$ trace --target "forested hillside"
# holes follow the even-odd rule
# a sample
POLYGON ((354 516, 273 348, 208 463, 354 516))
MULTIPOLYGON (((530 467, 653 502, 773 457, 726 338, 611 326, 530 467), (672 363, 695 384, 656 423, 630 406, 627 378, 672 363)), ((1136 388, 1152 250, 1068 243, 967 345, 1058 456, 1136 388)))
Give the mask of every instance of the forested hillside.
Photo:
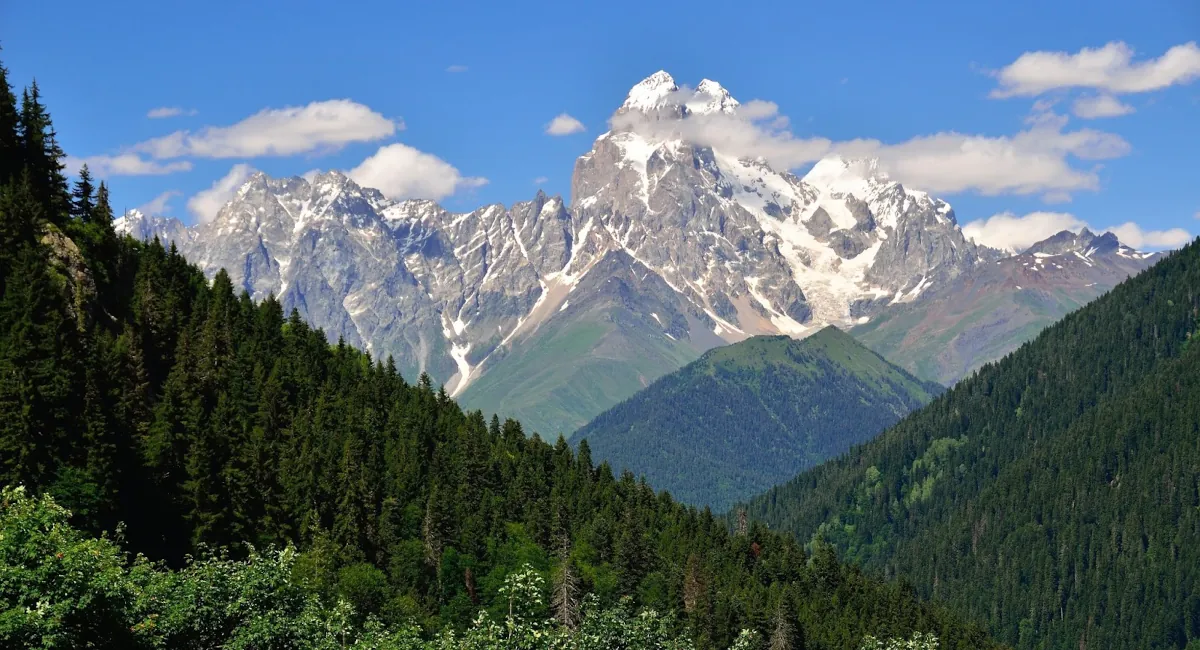
POLYGON ((661 379, 580 429, 571 439, 586 439, 595 457, 647 477, 655 487, 667 490, 680 501, 721 511, 869 439, 942 392, 942 386, 920 380, 892 365, 831 325, 799 342, 787 336, 757 337, 707 352, 701 359, 661 379))
POLYGON ((991 622, 993 633, 1021 648, 1193 648, 1200 644, 1200 454, 1200 348, 1195 341, 1200 313, 1200 243, 1193 243, 1055 325, 998 363, 989 365, 880 437, 767 493, 749 504, 750 517, 804 538, 831 540, 848 558, 887 576, 902 576, 967 615, 991 622))
MULTIPOLYGON (((115 236, 106 186, 94 187, 85 169, 68 192, 51 123, 35 86, 26 92, 19 110, 4 78, 0 81, 0 484, 8 486, 0 506, 0 646, 11 647, 239 647, 347 647, 387 626, 432 634, 464 629, 484 609, 499 617, 514 612, 513 577, 533 571, 521 598, 544 605, 567 630, 579 623, 581 594, 627 620, 642 606, 678 614, 669 631, 702 648, 730 647, 741 629, 757 630, 777 648, 855 648, 868 635, 907 637, 915 631, 936 632, 945 648, 992 647, 978 629, 913 597, 911 586, 883 583, 839 563, 827 547, 809 554, 789 538, 756 525, 732 530, 708 512, 682 506, 632 476, 592 462, 588 449, 526 436, 519 423, 464 412, 425 377, 409 382, 386 363, 326 338, 270 297, 257 305, 220 272, 211 283, 172 248, 115 236), (301 622, 323 626, 333 645, 308 645, 291 639, 301 622), (180 571, 129 560, 110 540, 180 571), (300 550, 260 562, 250 547, 300 550)), ((483 641, 470 647, 516 647, 510 639, 483 641)), ((415 647, 364 642, 356 647, 415 647)))

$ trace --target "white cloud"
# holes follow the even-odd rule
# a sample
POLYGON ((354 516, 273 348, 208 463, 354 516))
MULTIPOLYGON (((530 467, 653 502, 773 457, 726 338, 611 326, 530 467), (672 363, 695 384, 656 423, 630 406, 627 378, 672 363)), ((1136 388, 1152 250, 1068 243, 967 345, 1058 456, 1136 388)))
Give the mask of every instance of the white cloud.
POLYGON ((613 130, 633 130, 652 140, 681 139, 711 147, 737 157, 763 158, 777 168, 794 169, 835 152, 850 157, 878 157, 881 169, 900 182, 934 193, 974 191, 987 195, 1008 194, 1043 194, 1053 202, 1068 200, 1072 191, 1099 189, 1097 170, 1076 168, 1071 160, 1101 160, 1127 155, 1131 146, 1117 135, 1091 129, 1065 130, 1068 118, 1048 111, 1033 116, 1027 129, 1010 136, 989 136, 946 132, 917 137, 893 145, 874 140, 856 140, 838 143, 822 137, 798 138, 788 128, 788 120, 772 102, 754 100, 741 105, 733 114, 692 114, 683 119, 667 119, 634 111, 615 114, 611 119, 613 130))
POLYGON ((151 119, 160 119, 181 116, 194 116, 199 112, 195 109, 185 109, 181 107, 158 107, 152 109, 147 113, 147 117, 151 119))
POLYGON ((545 133, 554 136, 560 136, 573 134, 582 132, 586 130, 582 122, 566 113, 562 113, 557 116, 549 123, 545 126, 545 133))
POLYGON ((1076 116, 1087 119, 1123 116, 1134 112, 1135 110, 1132 106, 1123 103, 1112 95, 1102 94, 1104 95, 1087 96, 1076 99, 1072 107, 1072 111, 1076 116))
POLYGON ((1165 230, 1145 230, 1135 223, 1131 222, 1126 223, 1104 229, 1114 233, 1122 243, 1136 248, 1155 249, 1171 249, 1180 247, 1189 242, 1192 237, 1188 232, 1181 228, 1173 228, 1165 230))
POLYGON ((1063 230, 1077 231, 1087 226, 1086 222, 1068 213, 1052 212, 1035 212, 1021 216, 1006 212, 984 219, 969 222, 962 227, 964 235, 979 244, 1010 251, 1020 251, 1063 230))
POLYGON ((144 214, 153 215, 161 215, 169 212, 169 201, 182 193, 177 190, 168 190, 155 197, 148 202, 136 208, 144 214))
POLYGON ((207 158, 223 158, 291 155, 319 150, 336 150, 349 143, 374 141, 391 136, 404 125, 397 120, 388 119, 364 105, 345 99, 314 102, 302 107, 289 107, 278 109, 265 109, 233 125, 221 127, 207 127, 197 132, 179 131, 134 145, 133 149, 160 159, 193 156, 207 158))
POLYGON ((240 163, 233 166, 225 176, 213 183, 209 189, 199 192, 190 198, 187 203, 188 210, 196 217, 199 222, 204 223, 212 220, 223 206, 229 201, 237 190, 256 170, 244 163, 240 163))
POLYGON ((1072 191, 1099 189, 1099 178, 1095 169, 1079 169, 1072 164, 1072 158, 1082 160, 1105 160, 1129 154, 1130 145, 1119 136, 1091 129, 1064 131, 1068 118, 1050 113, 1025 130, 1010 136, 983 136, 948 132, 914 138, 902 143, 890 145, 872 141, 856 141, 835 145, 834 149, 847 155, 878 157, 882 168, 896 180, 933 193, 956 193, 970 190, 986 195, 1012 194, 1025 195, 1043 193, 1049 202, 1067 201, 1072 191))
POLYGON ((1146 230, 1134 222, 1130 222, 1105 228, 1093 228, 1085 221, 1069 213, 1053 212, 1035 212, 1020 216, 1007 212, 965 224, 962 228, 965 235, 980 244, 1011 251, 1020 251, 1063 230, 1077 232, 1086 227, 1096 232, 1113 232, 1123 244, 1140 249, 1152 249, 1175 248, 1187 243, 1191 238, 1188 232, 1180 228, 1173 228, 1165 230, 1146 230))
POLYGON ((68 157, 65 163, 68 173, 75 174, 85 163, 93 175, 98 177, 156 175, 162 175, 192 170, 192 163, 188 161, 175 161, 164 163, 145 159, 135 153, 123 153, 114 156, 102 155, 83 157, 68 157))
MULTIPOLYGON (((548 178, 544 176, 540 176, 535 178, 533 182, 536 185, 543 185, 548 182, 548 178)), ((1200 214, 1197 215, 1200 216, 1200 214)))
POLYGON ((376 153, 348 172, 348 176, 360 185, 377 189, 391 199, 420 198, 439 200, 460 190, 480 187, 487 184, 487 178, 462 176, 458 169, 438 157, 400 143, 395 143, 380 148, 376 153))
POLYGON ((1075 54, 1064 52, 1038 51, 1024 53, 1011 64, 996 73, 1000 86, 991 92, 992 97, 1035 96, 1051 90, 1070 88, 1089 88, 1115 93, 1131 93, 1146 92, 1192 81, 1200 76, 1200 49, 1194 41, 1172 47, 1159 58, 1133 62, 1134 50, 1125 43, 1115 41, 1098 48, 1084 48, 1075 54))
POLYGON ((452 73, 459 73, 466 72, 469 68, 465 65, 455 64, 447 67, 445 72, 452 73))

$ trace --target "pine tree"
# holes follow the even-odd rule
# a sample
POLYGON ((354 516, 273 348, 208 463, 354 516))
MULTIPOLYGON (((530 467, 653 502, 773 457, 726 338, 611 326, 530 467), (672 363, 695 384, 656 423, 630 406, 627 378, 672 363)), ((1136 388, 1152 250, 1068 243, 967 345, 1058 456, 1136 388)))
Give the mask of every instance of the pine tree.
POLYGON ((6 277, 14 256, 27 245, 35 245, 37 230, 44 216, 44 211, 33 195, 27 172, 22 172, 20 176, 11 183, 0 185, 0 278, 6 277))
POLYGON ((42 103, 39 89, 35 80, 23 94, 21 110, 19 119, 22 154, 26 168, 29 170, 31 187, 35 197, 45 208, 47 220, 62 225, 69 214, 69 197, 62 159, 66 156, 58 143, 49 114, 42 103))
POLYGON ((110 199, 110 193, 106 183, 102 180, 97 191, 95 205, 89 216, 89 222, 95 224, 100 228, 102 232, 113 233, 113 229, 114 213, 111 206, 110 199))
POLYGON ((0 483, 47 486, 62 459, 75 423, 75 396, 79 394, 74 322, 66 312, 60 292, 50 277, 44 251, 39 247, 27 244, 19 249, 7 278, 0 304, 0 396, 0 483))
POLYGON ((0 187, 18 178, 23 165, 23 159, 20 135, 20 119, 16 102, 16 98, 8 81, 8 71, 0 62, 0 187))
POLYGON ((571 557, 569 536, 564 535, 560 544, 558 563, 553 576, 553 590, 551 605, 555 620, 568 630, 575 630, 580 623, 580 612, 579 587, 571 557))
POLYGON ((80 169, 78 178, 71 192, 71 206, 70 213, 72 217, 84 223, 90 222, 96 205, 95 189, 88 166, 84 164, 80 169))

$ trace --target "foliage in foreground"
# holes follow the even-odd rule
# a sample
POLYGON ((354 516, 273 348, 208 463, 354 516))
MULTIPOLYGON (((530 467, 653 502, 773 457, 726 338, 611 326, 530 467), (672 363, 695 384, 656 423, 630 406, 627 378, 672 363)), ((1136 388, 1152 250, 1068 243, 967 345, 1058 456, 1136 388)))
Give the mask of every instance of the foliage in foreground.
MULTIPOLYGON (((23 488, 4 488, 0 495, 0 643, 4 647, 53 650, 84 647, 146 649, 281 649, 432 650, 505 648, 515 650, 606 650, 612 648, 682 650, 692 647, 673 618, 649 609, 636 611, 629 597, 606 609, 592 595, 584 599, 577 622, 564 625, 550 612, 547 587, 539 572, 529 566, 506 576, 499 592, 508 604, 502 617, 480 610, 471 625, 461 632, 448 627, 433 634, 423 634, 415 623, 387 626, 373 616, 364 616, 343 598, 326 603, 297 579, 296 553, 292 547, 260 553, 252 550, 245 559, 233 560, 213 554, 193 560, 176 572, 138 556, 131 562, 113 539, 90 537, 69 525, 70 513, 48 495, 29 497, 23 488)), ((796 648, 786 631, 776 630, 767 640, 752 630, 741 630, 731 650, 796 648)), ((913 640, 884 643, 866 636, 863 650, 935 650, 938 644, 933 636, 918 634, 913 640)))

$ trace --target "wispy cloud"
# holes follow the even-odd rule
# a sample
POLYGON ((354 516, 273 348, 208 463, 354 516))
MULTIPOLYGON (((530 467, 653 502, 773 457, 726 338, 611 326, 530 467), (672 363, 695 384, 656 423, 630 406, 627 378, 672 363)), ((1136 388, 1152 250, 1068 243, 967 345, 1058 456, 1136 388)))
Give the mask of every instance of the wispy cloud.
POLYGON ((468 71, 468 67, 465 65, 458 64, 449 65, 445 70, 445 71, 449 73, 460 73, 468 71))
POLYGON ((564 136, 582 132, 586 130, 582 122, 566 113, 561 113, 548 123, 545 127, 545 133, 554 136, 564 136))
POLYGON ((147 117, 151 119, 158 119, 169 118, 179 116, 194 116, 199 112, 195 109, 185 109, 181 107, 156 107, 147 112, 147 117))
POLYGON ((158 159, 186 157, 217 158, 247 158, 265 156, 285 156, 322 150, 334 151, 350 143, 375 141, 391 136, 404 127, 402 122, 387 118, 364 105, 345 99, 313 102, 305 106, 263 110, 230 126, 209 126, 197 132, 182 130, 137 144, 131 149, 158 159))
POLYGON ((1134 112, 1135 110, 1132 106, 1123 103, 1114 96, 1107 94, 1082 97, 1073 102, 1072 111, 1078 117, 1088 119, 1123 116, 1134 112))
POLYGON ((187 207, 200 223, 205 223, 214 219, 222 207, 232 198, 234 194, 256 171, 249 165, 242 162, 233 166, 227 174, 213 183, 209 189, 198 192, 188 200, 187 207))
POLYGON ((1133 222, 1095 229, 1084 220, 1070 213, 1040 211, 1019 216, 1010 212, 1003 213, 967 223, 962 228, 965 235, 978 243, 1000 249, 1018 252, 1063 230, 1077 232, 1086 227, 1098 232, 1113 232, 1123 244, 1142 249, 1166 249, 1179 247, 1190 241, 1191 236, 1185 229, 1148 230, 1133 222))
MULTIPOLYGON (((538 186, 543 185, 548 182, 548 178, 544 176, 539 176, 533 180, 533 183, 538 186)), ((1200 213, 1197 214, 1200 216, 1200 213)))
POLYGON ((101 155, 82 157, 68 157, 65 162, 68 173, 75 174, 85 163, 92 174, 98 177, 160 175, 189 171, 193 168, 191 161, 173 161, 165 163, 146 159, 134 153, 124 153, 116 155, 101 155))
POLYGON ((169 203, 172 199, 182 194, 177 190, 168 190, 158 195, 146 203, 136 208, 143 213, 150 215, 161 215, 166 214, 170 211, 169 203))
POLYGON ((1059 51, 1037 51, 1023 53, 1012 63, 995 73, 1000 85, 990 95, 999 98, 1018 96, 1035 96, 1052 90, 1074 88, 1089 88, 1110 93, 1141 93, 1186 83, 1200 77, 1200 49, 1195 42, 1174 46, 1158 58, 1134 62, 1134 50, 1124 42, 1115 41, 1098 48, 1084 48, 1075 54, 1059 51))
POLYGON ((420 198, 439 200, 462 190, 481 187, 489 182, 486 178, 463 176, 458 169, 436 156, 400 143, 395 143, 380 148, 376 153, 348 172, 348 176, 360 185, 377 189, 391 199, 420 198))

